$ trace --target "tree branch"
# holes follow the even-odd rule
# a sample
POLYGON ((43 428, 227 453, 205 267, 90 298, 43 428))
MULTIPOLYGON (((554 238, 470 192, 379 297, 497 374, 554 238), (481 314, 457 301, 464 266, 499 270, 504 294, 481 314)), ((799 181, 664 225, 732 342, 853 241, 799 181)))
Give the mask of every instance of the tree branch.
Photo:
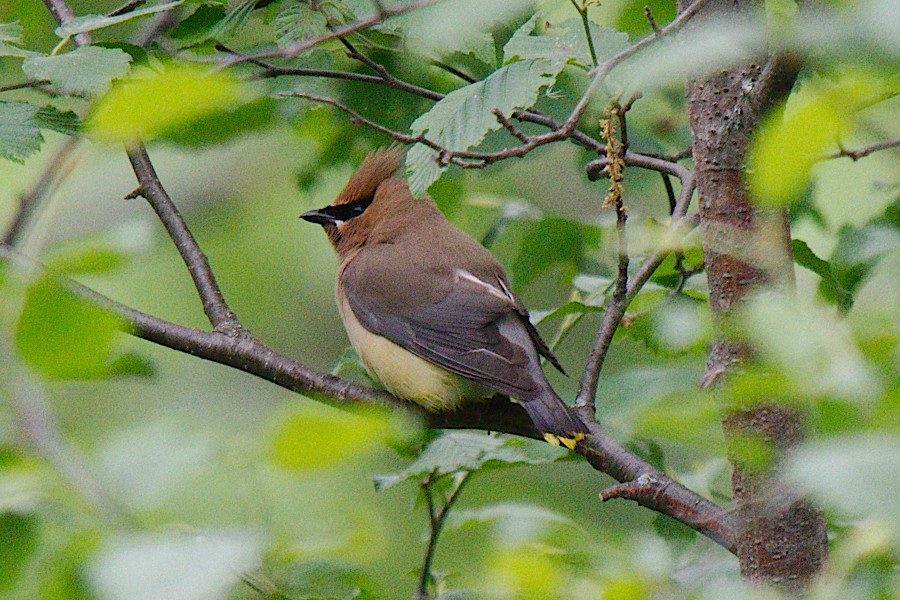
MULTIPOLYGON (((499 395, 485 401, 469 403, 452 412, 427 412, 417 405, 400 400, 385 391, 354 383, 313 369, 272 349, 255 338, 244 328, 238 336, 186 327, 139 311, 110 299, 66 277, 56 276, 35 261, 26 258, 7 246, 0 244, 0 257, 25 268, 38 270, 79 296, 118 315, 127 323, 128 333, 151 342, 209 361, 229 366, 317 400, 339 407, 361 402, 399 409, 422 419, 429 428, 468 429, 495 431, 537 439, 542 439, 522 407, 499 395)), ((725 510, 660 473, 651 465, 625 448, 603 430, 591 413, 583 416, 592 433, 575 448, 596 469, 620 481, 629 481, 647 473, 667 482, 666 492, 662 497, 637 500, 644 506, 677 519, 712 539, 730 551, 734 551, 733 522, 725 510), (671 511, 683 504, 695 507, 696 514, 684 514, 671 511)))
POLYGON ((438 0, 422 0, 397 7, 388 7, 378 4, 378 11, 371 16, 351 22, 331 30, 326 34, 318 37, 305 39, 284 49, 262 52, 241 56, 237 56, 223 62, 219 67, 223 68, 243 62, 271 58, 294 58, 304 51, 324 42, 341 38, 357 31, 377 24, 387 18, 397 16, 435 4, 438 0))
POLYGON ((165 227, 187 266, 200 297, 204 311, 215 330, 225 333, 235 334, 241 327, 234 314, 228 306, 218 285, 207 259, 184 222, 180 214, 159 180, 145 148, 142 143, 137 142, 128 146, 127 153, 140 186, 134 193, 143 196, 149 203, 165 227))
POLYGON ((842 145, 838 151, 823 158, 832 158, 849 157, 851 160, 856 161, 875 152, 900 147, 900 139, 893 139, 856 149, 846 149, 842 145))

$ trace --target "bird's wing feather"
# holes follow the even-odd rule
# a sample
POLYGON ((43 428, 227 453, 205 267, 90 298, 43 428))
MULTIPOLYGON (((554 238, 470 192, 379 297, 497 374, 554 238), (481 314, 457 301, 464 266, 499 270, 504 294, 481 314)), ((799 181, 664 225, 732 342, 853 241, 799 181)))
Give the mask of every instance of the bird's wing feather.
POLYGON ((353 271, 351 263, 343 274, 343 292, 355 316, 366 329, 390 340, 413 353, 446 369, 497 391, 521 398, 528 398, 537 393, 539 386, 530 372, 531 359, 526 349, 501 335, 500 322, 520 322, 514 308, 514 301, 501 291, 491 293, 490 285, 465 272, 457 276, 446 294, 436 302, 403 310, 393 310, 366 286, 353 271))

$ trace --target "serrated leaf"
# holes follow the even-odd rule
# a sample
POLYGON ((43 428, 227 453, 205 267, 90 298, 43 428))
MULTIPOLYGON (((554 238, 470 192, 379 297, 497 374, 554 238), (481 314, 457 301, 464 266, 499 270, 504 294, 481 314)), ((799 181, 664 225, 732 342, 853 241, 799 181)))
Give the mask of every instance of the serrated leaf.
POLYGON ((88 129, 97 139, 107 142, 129 141, 136 138, 149 139, 165 135, 200 119, 209 117, 219 112, 233 110, 241 105, 246 95, 243 84, 227 74, 216 72, 206 72, 196 67, 176 65, 169 65, 163 70, 145 77, 127 79, 120 82, 98 101, 87 121, 88 129))
MULTIPOLYGON (((487 133, 501 127, 492 111, 497 109, 507 118, 514 110, 531 107, 536 100, 540 89, 553 84, 563 65, 544 60, 530 60, 512 63, 497 70, 484 80, 469 85, 452 92, 433 106, 431 110, 414 121, 411 127, 413 135, 424 134, 430 140, 445 148, 453 150, 465 150, 481 142, 487 133)), ((436 151, 421 144, 417 144, 408 151, 406 163, 410 186, 414 195, 421 196, 447 167, 438 164, 436 151)))
POLYGON ((85 15, 75 18, 56 28, 55 32, 61 39, 78 34, 92 31, 152 14, 168 11, 183 4, 186 0, 175 0, 168 3, 159 5, 140 8, 121 14, 113 16, 97 15, 85 15))
POLYGON ((125 329, 120 317, 81 298, 48 278, 43 278, 31 285, 27 291, 25 303, 20 314, 16 334, 16 346, 22 358, 47 377, 54 378, 92 379, 107 376, 116 332, 125 329))
POLYGON ((281 49, 301 42, 307 38, 317 38, 328 32, 327 16, 305 4, 298 4, 290 6, 279 14, 274 21, 274 25, 276 32, 276 43, 281 49))
POLYGON ((80 94, 99 95, 107 90, 112 80, 124 76, 130 68, 131 56, 118 48, 105 48, 94 46, 82 46, 68 53, 51 56, 38 56, 27 58, 23 63, 22 67, 27 76, 33 79, 49 80, 54 87, 67 94, 80 94))
POLYGON ((35 114, 35 119, 42 129, 48 129, 65 135, 74 136, 80 131, 81 123, 76 113, 70 110, 62 111, 51 105, 47 105, 39 108, 35 114))
POLYGON ((564 449, 541 443, 504 436, 459 431, 461 432, 446 432, 428 444, 420 456, 399 473, 374 477, 376 489, 384 489, 406 480, 417 479, 433 474, 440 476, 461 471, 476 471, 487 466, 507 466, 525 464, 544 464, 565 458, 568 454, 564 449))
MULTIPOLYGON (((504 63, 519 60, 544 59, 565 64, 573 64, 586 68, 592 67, 593 63, 582 22, 578 19, 569 19, 549 28, 540 35, 532 35, 541 16, 537 14, 516 31, 504 47, 504 63)), ((627 34, 590 22, 592 40, 598 61, 602 61, 626 48, 629 43, 627 34)))
POLYGON ((853 300, 852 294, 843 287, 834 275, 830 263, 818 257, 803 240, 792 239, 792 252, 794 260, 798 265, 808 269, 821 277, 823 286, 828 288, 828 292, 823 292, 823 296, 836 300, 839 307, 845 311, 851 307, 853 300))
POLYGON ((36 117, 38 107, 24 102, 0 102, 0 157, 20 163, 33 154, 38 151, 43 140, 36 117))
POLYGON ((37 54, 36 52, 19 47, 22 43, 22 39, 23 30, 21 25, 17 20, 9 23, 0 23, 0 56, 8 56, 12 57, 23 58, 37 54))

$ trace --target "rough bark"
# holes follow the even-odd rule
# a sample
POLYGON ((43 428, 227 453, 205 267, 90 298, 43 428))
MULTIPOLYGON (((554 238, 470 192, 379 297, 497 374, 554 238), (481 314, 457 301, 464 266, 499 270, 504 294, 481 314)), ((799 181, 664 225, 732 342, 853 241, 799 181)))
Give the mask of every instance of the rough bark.
MULTIPOLYGON (((790 288, 793 280, 789 225, 786 211, 760 209, 749 197, 744 179, 744 166, 752 131, 767 110, 788 96, 799 67, 787 56, 770 56, 686 83, 706 269, 708 279, 710 308, 721 328, 709 354, 703 383, 710 386, 725 376, 734 364, 753 360, 753 349, 723 326, 752 290, 775 287, 790 288)), ((779 398, 772 398, 759 405, 733 408, 724 418, 725 433, 735 448, 748 438, 765 443, 773 458, 763 463, 747 460, 738 452, 733 453, 732 489, 738 518, 738 556, 743 576, 752 582, 767 582, 790 592, 802 591, 827 560, 827 541, 823 514, 808 501, 778 482, 778 463, 783 454, 803 439, 802 414, 779 405, 779 398)), ((703 16, 719 15, 739 24, 759 4, 748 1, 707 0, 692 26, 703 27, 703 16)))

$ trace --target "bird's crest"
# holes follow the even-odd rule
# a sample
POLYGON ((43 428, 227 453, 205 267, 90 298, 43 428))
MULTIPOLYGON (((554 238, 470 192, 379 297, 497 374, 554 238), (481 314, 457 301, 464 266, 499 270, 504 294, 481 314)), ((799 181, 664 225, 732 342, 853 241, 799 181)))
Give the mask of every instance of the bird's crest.
POLYGON ((388 147, 379 148, 370 153, 352 176, 345 187, 335 201, 333 205, 341 205, 368 197, 372 197, 380 184, 394 175, 401 167, 403 158, 406 150, 401 146, 393 145, 388 147))

